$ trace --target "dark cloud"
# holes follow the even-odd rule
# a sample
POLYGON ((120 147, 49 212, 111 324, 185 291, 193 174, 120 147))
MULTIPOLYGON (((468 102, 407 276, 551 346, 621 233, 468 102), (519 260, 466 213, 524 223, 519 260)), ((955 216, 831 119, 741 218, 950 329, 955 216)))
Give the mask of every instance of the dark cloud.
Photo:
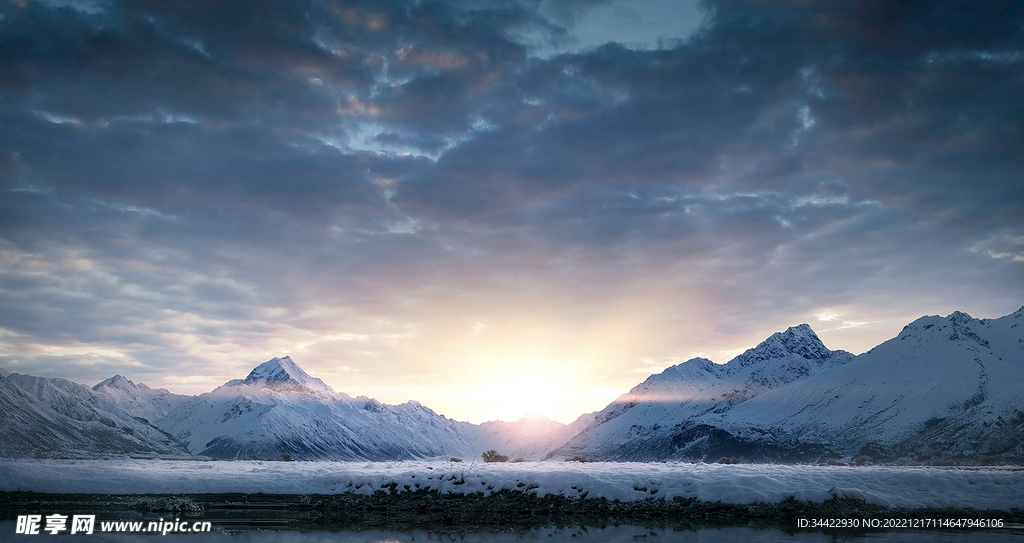
POLYGON ((617 43, 540 57, 534 43, 561 44, 596 2, 308 2, 127 1, 92 4, 21 2, 0 5, 0 334, 0 362, 20 371, 56 374, 63 363, 85 377, 128 363, 155 377, 168 365, 219 380, 281 350, 302 349, 338 363, 320 368, 369 386, 390 374, 437 377, 446 371, 421 361, 455 359, 462 368, 478 355, 532 344, 552 357, 587 353, 595 375, 629 381, 631 363, 736 348, 816 314, 848 314, 851 329, 960 308, 991 317, 1016 309, 1024 292, 1024 208, 1023 119, 1024 11, 1018 3, 705 1, 705 21, 693 35, 648 51, 617 43))

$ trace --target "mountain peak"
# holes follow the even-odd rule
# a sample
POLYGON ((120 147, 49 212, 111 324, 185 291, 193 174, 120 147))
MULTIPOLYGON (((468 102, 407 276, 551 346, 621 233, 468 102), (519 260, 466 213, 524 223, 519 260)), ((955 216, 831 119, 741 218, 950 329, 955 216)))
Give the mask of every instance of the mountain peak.
POLYGON ((821 343, 815 332, 813 330, 806 322, 798 325, 789 327, 783 332, 776 332, 774 335, 780 336, 784 338, 788 341, 798 340, 804 342, 808 341, 821 343))
POLYGON ((565 424, 551 419, 541 414, 531 413, 533 414, 526 414, 514 423, 525 427, 555 428, 565 426, 565 424))
POLYGON ((537 414, 527 414, 509 425, 516 428, 521 437, 537 437, 549 434, 559 429, 563 428, 565 424, 553 420, 545 416, 537 414))
POLYGON ((657 386, 661 383, 675 383, 680 381, 701 382, 720 378, 725 370, 723 365, 716 364, 707 358, 697 357, 667 368, 661 372, 648 377, 641 385, 657 386))
POLYGON ((947 320, 948 320, 954 324, 962 324, 976 320, 968 314, 957 310, 947 316, 947 320))
POLYGON ((115 374, 115 375, 103 381, 92 387, 94 391, 104 387, 129 391, 136 389, 143 385, 137 385, 130 380, 119 374, 115 374))
POLYGON ((527 414, 513 422, 508 422, 497 420, 485 422, 479 425, 487 432, 496 435, 511 437, 517 440, 536 440, 552 434, 566 426, 565 424, 552 420, 545 416, 537 414, 527 414))
POLYGON ((288 356, 274 358, 257 366, 249 374, 240 384, 247 385, 261 385, 273 388, 293 388, 300 387, 315 390, 331 390, 322 380, 311 376, 303 370, 288 356))
POLYGON ((790 327, 783 332, 776 332, 758 345, 733 359, 741 366, 769 359, 784 358, 790 355, 796 355, 809 360, 822 360, 833 353, 824 345, 808 324, 804 323, 796 326, 790 327))
POLYGON ((11 372, 3 368, 0 368, 0 378, 5 378, 12 374, 11 373, 11 372))

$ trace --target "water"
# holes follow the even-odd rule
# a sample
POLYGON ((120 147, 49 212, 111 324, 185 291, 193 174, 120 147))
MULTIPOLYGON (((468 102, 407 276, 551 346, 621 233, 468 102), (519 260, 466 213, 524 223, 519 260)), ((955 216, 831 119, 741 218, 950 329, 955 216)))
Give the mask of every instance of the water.
MULTIPOLYGON (((532 543, 720 543, 737 541, 763 543, 896 543, 1024 543, 1024 526, 1011 526, 1006 528, 955 531, 937 530, 907 530, 864 533, 838 531, 829 533, 815 532, 787 533, 782 531, 747 528, 704 529, 693 531, 678 531, 630 526, 600 528, 536 529, 523 532, 450 534, 427 531, 383 531, 371 530, 355 532, 247 531, 232 533, 174 534, 169 535, 97 533, 83 537, 82 541, 95 543, 106 542, 142 542, 165 541, 172 543, 215 542, 224 543, 334 543, 532 543)), ((0 522, 0 541, 36 541, 57 538, 65 541, 81 535, 15 535, 15 521, 0 522)))

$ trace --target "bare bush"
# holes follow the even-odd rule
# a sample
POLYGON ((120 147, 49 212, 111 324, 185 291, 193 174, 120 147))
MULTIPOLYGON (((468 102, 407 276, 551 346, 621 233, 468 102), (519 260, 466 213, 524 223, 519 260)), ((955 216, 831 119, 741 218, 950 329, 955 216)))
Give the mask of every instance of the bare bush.
POLYGON ((488 450, 481 455, 484 462, 509 462, 509 457, 505 455, 500 454, 495 450, 488 450))

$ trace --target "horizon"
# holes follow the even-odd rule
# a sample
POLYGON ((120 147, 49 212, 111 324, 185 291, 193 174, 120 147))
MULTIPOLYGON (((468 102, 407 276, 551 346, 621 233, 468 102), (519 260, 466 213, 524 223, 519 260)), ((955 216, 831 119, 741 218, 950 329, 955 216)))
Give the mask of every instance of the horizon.
MULTIPOLYGON (((541 412, 523 412, 520 416, 489 419, 460 418, 449 416, 430 405, 415 398, 409 398, 403 401, 386 400, 381 403, 392 405, 396 405, 413 402, 429 408, 439 415, 447 416, 451 419, 478 424, 493 422, 503 422, 510 423, 531 418, 541 418, 567 425, 583 416, 597 412, 611 404, 616 399, 624 394, 650 377, 663 372, 673 366, 669 366, 660 370, 656 370, 645 378, 631 386, 629 390, 625 390, 617 394, 610 400, 592 410, 582 412, 566 420, 558 419, 541 412)), ((274 360, 287 359, 310 377, 318 379, 318 376, 308 372, 288 354, 284 354, 256 363, 245 375, 249 375, 261 366, 274 360)), ((91 388, 119 376, 136 385, 142 384, 150 387, 159 389, 164 387, 151 386, 147 383, 141 382, 124 375, 117 373, 94 384, 78 383, 91 388)), ((373 400, 382 401, 375 396, 358 393, 350 394, 351 391, 343 390, 324 382, 337 392, 345 393, 353 398, 366 397, 373 400)), ((776 334, 782 334, 792 329, 807 325, 817 337, 817 331, 807 323, 801 323, 773 333, 762 341, 766 340, 776 334)), ((191 393, 183 393, 168 389, 169 393, 197 396, 214 389, 191 393)), ((961 311, 954 311, 945 316, 937 315, 923 315, 914 320, 931 317, 948 318, 953 314, 961 311)), ((979 317, 971 315, 972 318, 980 320, 990 320, 1010 315, 1017 311, 999 317, 979 317)), ((736 357, 730 357, 730 359, 723 362, 710 359, 713 363, 720 365, 728 364, 736 357)), ((228 379, 218 386, 222 386, 234 380, 246 379, 245 377, 235 377, 228 379)), ((742 350, 737 356, 756 347, 759 343, 742 350)), ((849 351, 839 348, 833 348, 825 345, 830 351, 849 351)), ((699 358, 693 357, 678 364, 683 364, 699 358)), ((859 356, 865 352, 850 352, 855 356, 859 356)), ((64 378, 61 376, 39 376, 51 378, 55 377, 64 378)), ((883 341, 894 339, 898 336, 894 336, 883 341)), ((1023 305, 1016 311, 1024 310, 1023 305)), ((822 339, 822 344, 826 344, 822 339)))
POLYGON ((412 398, 456 420, 516 420, 528 410, 562 421, 603 407, 647 376, 697 356, 723 363, 793 323, 808 323, 828 348, 864 353, 922 315, 1006 316, 1024 301, 1024 101, 1024 14, 1015 2, 939 3, 764 2, 748 0, 527 1, 399 0, 207 3, 190 0, 27 0, 0 4, 0 316, 0 366, 14 372, 96 383, 117 373, 152 387, 193 394, 209 391, 274 355, 292 355, 333 388, 396 404, 412 398))

